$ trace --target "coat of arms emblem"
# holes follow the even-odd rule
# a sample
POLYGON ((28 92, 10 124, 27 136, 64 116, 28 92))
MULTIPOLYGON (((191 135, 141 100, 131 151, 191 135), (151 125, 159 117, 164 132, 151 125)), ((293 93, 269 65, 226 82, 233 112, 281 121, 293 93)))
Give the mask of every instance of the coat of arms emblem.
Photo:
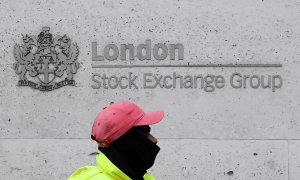
POLYGON ((74 86, 75 82, 73 79, 73 74, 75 74, 79 68, 79 64, 77 60, 79 53, 79 49, 76 43, 71 43, 70 38, 65 35, 61 36, 57 35, 55 38, 50 32, 50 27, 43 27, 42 30, 38 36, 31 36, 27 35, 23 36, 23 44, 21 45, 16 44, 14 47, 14 56, 16 61, 13 66, 14 70, 19 76, 18 86, 27 86, 44 91, 49 91, 68 85, 74 86))

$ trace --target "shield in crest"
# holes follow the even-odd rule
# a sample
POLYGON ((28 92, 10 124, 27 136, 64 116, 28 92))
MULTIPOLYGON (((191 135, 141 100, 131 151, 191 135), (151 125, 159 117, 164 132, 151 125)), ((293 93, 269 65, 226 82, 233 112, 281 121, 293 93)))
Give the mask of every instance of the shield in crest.
POLYGON ((45 84, 49 84, 49 83, 53 82, 56 76, 55 75, 55 67, 57 62, 56 59, 56 54, 47 54, 49 55, 45 55, 39 56, 39 59, 37 65, 38 73, 39 75, 37 76, 41 83, 45 84))

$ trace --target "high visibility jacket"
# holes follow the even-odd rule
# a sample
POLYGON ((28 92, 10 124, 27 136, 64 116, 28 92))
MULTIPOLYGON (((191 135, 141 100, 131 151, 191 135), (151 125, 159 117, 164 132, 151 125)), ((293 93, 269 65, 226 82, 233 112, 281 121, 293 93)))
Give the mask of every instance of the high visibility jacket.
MULTIPOLYGON (((99 166, 86 166, 78 169, 67 179, 70 180, 132 180, 116 166, 102 153, 101 153, 96 156, 97 164, 99 166)), ((147 172, 144 176, 144 180, 155 180, 155 179, 151 174, 147 172)))

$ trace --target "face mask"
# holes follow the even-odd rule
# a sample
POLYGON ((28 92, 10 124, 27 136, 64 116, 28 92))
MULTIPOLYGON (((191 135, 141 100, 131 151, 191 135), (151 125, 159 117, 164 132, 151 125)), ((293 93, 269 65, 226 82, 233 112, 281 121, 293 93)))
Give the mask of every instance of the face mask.
POLYGON ((136 175, 139 177, 143 177, 147 170, 152 167, 155 161, 157 155, 160 150, 159 146, 158 146, 146 137, 150 131, 150 126, 136 126, 131 129, 126 133, 113 142, 112 142, 110 146, 105 148, 101 147, 97 148, 102 152, 118 167, 131 178, 134 179, 133 177, 136 175))
POLYGON ((146 136, 150 133, 150 129, 151 130, 149 126, 137 126, 131 129, 133 130, 130 131, 133 131, 132 136, 136 136, 135 140, 137 140, 139 146, 136 147, 138 151, 135 151, 137 155, 137 156, 141 156, 138 158, 141 159, 141 163, 145 169, 148 169, 153 166, 153 165, 155 161, 156 157, 160 150, 159 146, 155 145, 157 144, 153 142, 146 136))

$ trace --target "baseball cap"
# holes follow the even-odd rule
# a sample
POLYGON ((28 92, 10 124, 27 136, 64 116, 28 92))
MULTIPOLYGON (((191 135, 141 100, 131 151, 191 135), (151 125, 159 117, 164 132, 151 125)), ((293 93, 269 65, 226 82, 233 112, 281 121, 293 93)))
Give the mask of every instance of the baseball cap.
POLYGON ((140 107, 133 103, 128 101, 122 101, 120 102, 114 103, 110 105, 103 108, 96 117, 93 124, 91 135, 92 139, 96 141, 103 147, 108 147, 113 141, 117 139, 124 134, 133 127, 136 126, 151 125, 159 122, 163 119, 164 115, 164 110, 159 110, 151 112, 144 112, 140 107))

